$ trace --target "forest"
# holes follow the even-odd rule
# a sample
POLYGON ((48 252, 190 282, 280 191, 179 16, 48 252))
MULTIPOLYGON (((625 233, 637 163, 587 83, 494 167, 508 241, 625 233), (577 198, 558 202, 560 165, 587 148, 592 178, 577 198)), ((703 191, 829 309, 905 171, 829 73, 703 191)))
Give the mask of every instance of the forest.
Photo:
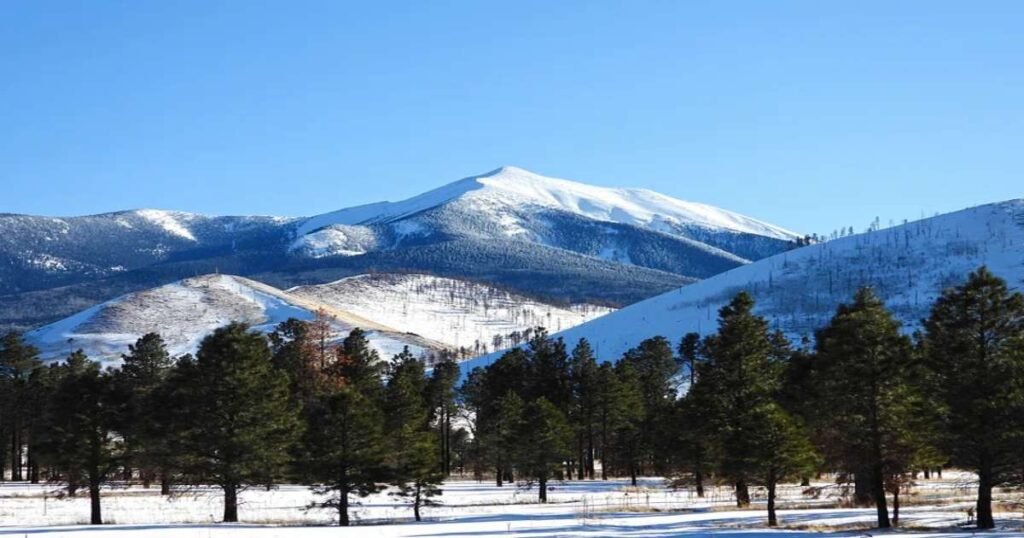
POLYGON ((338 525, 349 525, 352 501, 385 490, 405 501, 418 522, 423 508, 441 501, 445 479, 453 475, 529 487, 543 503, 553 483, 614 478, 665 477, 667 487, 692 489, 699 496, 712 484, 732 487, 737 508, 751 506, 751 487, 767 490, 767 525, 777 526, 775 488, 826 476, 849 488, 851 504, 876 507, 878 528, 899 526, 902 497, 918 476, 955 468, 977 475, 976 525, 993 528, 992 489, 1019 486, 1024 432, 1024 298, 983 266, 937 298, 920 330, 908 335, 870 287, 858 290, 812 338, 793 343, 754 312, 753 298, 742 291, 720 310, 716 332, 651 337, 619 357, 598 357, 586 340, 568 343, 537 327, 524 343, 461 379, 456 362, 439 361, 430 368, 407 350, 387 360, 376 355, 358 328, 339 340, 326 316, 311 321, 287 320, 266 336, 239 322, 221 327, 204 338, 194 356, 170 357, 159 333, 146 334, 126 351, 119 367, 104 370, 80 351, 46 365, 15 331, 0 339, 0 480, 57 484, 66 496, 89 495, 92 524, 103 524, 102 487, 114 481, 158 485, 164 495, 211 484, 223 490, 223 522, 238 521, 238 494, 248 488, 301 483, 324 495, 323 506, 336 510, 338 525))

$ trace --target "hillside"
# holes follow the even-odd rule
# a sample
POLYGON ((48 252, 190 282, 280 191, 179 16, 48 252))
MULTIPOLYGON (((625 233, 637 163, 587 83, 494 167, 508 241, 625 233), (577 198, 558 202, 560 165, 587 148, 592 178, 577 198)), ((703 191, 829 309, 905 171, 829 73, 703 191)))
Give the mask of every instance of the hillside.
MULTIPOLYGON (((771 326, 781 330, 794 339, 809 337, 833 315, 838 304, 849 300, 860 286, 872 286, 904 324, 907 331, 916 329, 941 291, 963 281, 969 272, 984 264, 1019 290, 1024 284, 1024 199, 976 207, 885 229, 851 236, 779 254, 638 303, 598 319, 555 334, 571 343, 587 337, 601 358, 611 361, 647 337, 662 335, 675 341, 691 330, 705 335, 717 329, 717 310, 742 289, 752 294, 757 302, 756 312, 770 319, 771 326)), ((494 354, 464 364, 466 369, 494 360, 494 354)))
POLYGON ((109 360, 119 358, 136 339, 148 332, 158 332, 163 336, 171 353, 177 355, 194 352, 202 338, 217 328, 233 321, 244 321, 262 332, 269 332, 279 323, 289 318, 312 320, 317 310, 323 308, 331 317, 341 336, 357 326, 367 331, 371 345, 386 357, 398 352, 407 344, 416 353, 441 349, 443 345, 418 336, 406 334, 342 310, 301 297, 293 297, 274 288, 245 278, 223 275, 207 275, 125 295, 95 306, 67 318, 27 333, 27 339, 41 349, 43 357, 49 359, 60 358, 75 349, 82 348, 90 357, 109 360))
POLYGON ((419 274, 375 274, 352 277, 327 284, 300 287, 287 290, 290 296, 304 298, 342 309, 378 323, 431 338, 454 348, 466 347, 478 353, 513 345, 515 334, 539 326, 546 326, 559 330, 580 324, 612 311, 605 307, 583 304, 560 307, 504 290, 473 282, 419 274))
POLYGON ((202 274, 234 273, 278 287, 320 284, 370 272, 416 272, 472 280, 557 302, 626 305, 792 248, 797 235, 770 224, 717 207, 675 199, 649 190, 601 187, 539 175, 514 167, 504 167, 486 174, 469 177, 399 202, 380 202, 303 218, 267 217, 212 217, 182 212, 145 209, 78 217, 46 217, 0 214, 0 329, 39 327, 102 301, 202 274))

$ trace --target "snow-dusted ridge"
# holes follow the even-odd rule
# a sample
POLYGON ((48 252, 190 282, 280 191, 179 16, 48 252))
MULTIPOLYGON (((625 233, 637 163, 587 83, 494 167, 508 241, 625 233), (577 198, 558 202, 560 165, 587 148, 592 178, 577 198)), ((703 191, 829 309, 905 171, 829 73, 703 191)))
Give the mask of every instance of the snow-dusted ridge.
MULTIPOLYGON (((839 303, 848 302, 859 287, 871 285, 910 332, 917 328, 942 290, 962 282, 969 273, 983 264, 1018 290, 1024 287, 1024 200, 1019 199, 975 207, 882 230, 855 235, 778 254, 643 301, 554 335, 565 339, 571 346, 581 338, 589 339, 601 359, 614 360, 646 338, 660 335, 676 341, 689 331, 707 335, 717 329, 717 311, 741 290, 751 293, 757 302, 756 312, 768 318, 773 328, 780 329, 797 342, 828 322, 839 303)), ((463 363, 464 371, 494 361, 498 353, 463 363)))
POLYGON ((534 206, 563 211, 596 220, 633 225, 661 231, 670 230, 673 225, 688 225, 788 240, 797 238, 798 234, 764 222, 713 206, 675 199, 647 189, 608 188, 539 175, 517 167, 505 166, 483 175, 469 177, 399 202, 383 202, 350 208, 310 218, 298 228, 297 233, 303 235, 333 224, 354 225, 393 221, 456 200, 491 211, 497 208, 534 206))

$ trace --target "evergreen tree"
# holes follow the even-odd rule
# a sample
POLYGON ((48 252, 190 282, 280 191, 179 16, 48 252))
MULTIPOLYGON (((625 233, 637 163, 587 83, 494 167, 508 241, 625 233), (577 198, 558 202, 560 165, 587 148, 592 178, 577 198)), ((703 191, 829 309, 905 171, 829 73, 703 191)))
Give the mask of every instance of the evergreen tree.
POLYGON ((571 430, 564 414, 553 404, 542 397, 527 405, 526 414, 530 419, 521 422, 518 448, 516 454, 517 468, 527 477, 537 482, 540 502, 546 504, 549 482, 558 476, 565 459, 571 455, 570 441, 571 437, 571 430))
POLYGON ((25 447, 31 444, 27 436, 32 418, 28 413, 29 408, 23 403, 32 397, 27 391, 30 374, 42 364, 38 359, 38 350, 25 342, 23 336, 16 332, 9 332, 0 339, 0 389, 3 398, 0 402, 0 429, 9 440, 11 468, 11 479, 16 482, 24 479, 25 447))
POLYGON ((678 364, 673 357, 671 344, 664 337, 655 337, 644 340, 636 347, 626 352, 621 362, 631 366, 631 372, 636 375, 636 384, 640 391, 642 415, 639 424, 639 453, 638 465, 633 474, 650 470, 662 472, 666 470, 664 458, 659 456, 660 449, 666 446, 665 423, 669 416, 678 393, 674 378, 678 370, 678 364))
POLYGON ((364 394, 353 385, 339 384, 324 389, 314 403, 306 409, 307 425, 303 439, 303 470, 306 477, 313 482, 313 491, 320 495, 334 494, 319 506, 337 509, 339 525, 348 527, 350 495, 367 496, 380 490, 389 476, 385 467, 386 444, 383 429, 384 417, 378 402, 364 394))
POLYGON ((816 403, 827 413, 829 430, 834 439, 829 445, 839 449, 833 455, 844 468, 858 475, 858 481, 866 477, 877 512, 878 527, 887 529, 890 525, 885 488, 894 478, 911 471, 927 448, 927 432, 919 429, 926 426, 918 417, 928 416, 929 408, 915 383, 920 371, 915 367, 910 339, 900 333, 900 326, 870 288, 861 288, 850 305, 840 305, 830 323, 817 334, 816 382, 822 396, 816 403))
POLYGON ((767 495, 768 526, 777 526, 776 503, 776 490, 779 483, 785 480, 800 478, 813 470, 817 464, 816 454, 803 427, 775 402, 767 402, 750 411, 757 427, 748 433, 754 438, 757 452, 753 455, 755 480, 766 487, 767 495))
POLYGON ((456 400, 456 387, 459 377, 459 367, 454 361, 446 360, 436 363, 431 373, 427 388, 430 411, 430 419, 438 433, 439 457, 439 468, 445 477, 450 476, 452 464, 452 419, 457 411, 456 400))
POLYGON ((224 490, 224 522, 238 522, 237 502, 239 492, 250 485, 270 486, 286 469, 288 453, 300 432, 297 410, 289 395, 288 379, 273 368, 269 348, 264 335, 251 331, 246 324, 233 323, 216 330, 201 342, 195 363, 187 368, 188 378, 182 380, 188 393, 185 402, 190 425, 181 433, 180 444, 184 458, 184 476, 194 484, 216 484, 224 490))
POLYGON ((762 416, 756 411, 773 402, 778 389, 782 364, 774 360, 779 353, 779 342, 773 340, 768 330, 766 321, 752 312, 754 302, 748 294, 742 292, 719 311, 719 330, 703 343, 705 360, 698 373, 698 379, 692 390, 695 398, 707 403, 708 422, 715 433, 714 443, 719 474, 734 483, 737 505, 741 507, 749 505, 749 483, 755 480, 760 469, 760 445, 755 433, 761 426, 762 416))
POLYGON ((929 367, 937 381, 933 386, 944 407, 944 444, 952 459, 953 464, 974 470, 979 478, 977 502, 977 523, 979 528, 986 529, 995 527, 991 505, 993 488, 1019 476, 1024 418, 1024 297, 1020 293, 1010 292, 1005 282, 983 267, 971 274, 965 284, 945 291, 934 305, 925 325, 925 356, 929 367))
POLYGON ((118 418, 113 381, 110 375, 100 371, 98 364, 90 362, 80 350, 71 355, 61 369, 61 375, 47 417, 47 431, 41 451, 47 463, 73 488, 82 483, 88 487, 90 499, 90 524, 102 524, 101 499, 101 487, 122 462, 123 446, 114 430, 118 418))
POLYGON ((162 491, 166 492, 168 486, 166 472, 161 472, 162 463, 167 459, 165 439, 165 432, 155 428, 156 421, 149 416, 151 411, 157 411, 150 403, 156 403, 151 398, 152 392, 158 388, 172 367, 173 362, 160 335, 155 333, 148 333, 129 346, 129 353, 122 356, 122 365, 113 376, 119 400, 122 406, 118 429, 124 438, 126 453, 126 461, 139 469, 143 480, 147 486, 158 474, 161 478, 162 491))
POLYGON ((632 485, 637 486, 641 463, 645 455, 644 434, 644 424, 646 417, 641 381, 632 362, 620 361, 615 364, 610 380, 605 402, 607 406, 606 423, 608 430, 602 462, 603 468, 613 468, 628 475, 632 485))
POLYGON ((414 358, 407 348, 394 358, 390 366, 385 394, 385 412, 391 447, 389 458, 393 484, 397 490, 394 494, 408 499, 413 508, 415 520, 421 522, 421 506, 434 504, 432 498, 441 494, 440 485, 445 477, 439 468, 437 438, 430 429, 426 389, 427 380, 422 363, 414 358))
POLYGON ((595 477, 595 458, 596 438, 599 428, 598 399, 599 391, 598 366, 589 342, 582 338, 573 349, 570 365, 570 376, 572 391, 572 409, 570 418, 576 435, 576 452, 579 464, 578 476, 581 480, 585 477, 592 479, 595 477))

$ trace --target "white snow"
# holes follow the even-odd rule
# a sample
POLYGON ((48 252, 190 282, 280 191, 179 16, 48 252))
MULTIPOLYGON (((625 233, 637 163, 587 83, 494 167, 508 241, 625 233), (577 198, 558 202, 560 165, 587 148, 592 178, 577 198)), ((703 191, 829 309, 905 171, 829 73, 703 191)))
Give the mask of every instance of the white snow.
MULTIPOLYGON (((849 301, 860 286, 871 285, 910 332, 916 328, 942 290, 963 281, 969 273, 984 264, 1019 290, 1024 282, 1024 199, 972 208, 882 230, 842 238, 790 251, 749 264, 640 302, 557 334, 571 344, 587 337, 600 359, 614 360, 646 338, 660 335, 677 342, 686 332, 710 333, 717 329, 717 311, 742 289, 752 294, 757 302, 756 312, 768 318, 773 329, 779 329, 795 340, 810 336, 832 316, 838 304, 849 301)), ((462 363, 465 370, 494 361, 498 353, 462 363)))
POLYGON ((346 311, 300 297, 294 297, 265 284, 235 276, 223 275, 206 275, 135 293, 131 293, 92 307, 79 313, 28 333, 27 339, 40 348, 44 358, 51 359, 61 358, 74 349, 82 348, 93 359, 116 362, 129 345, 147 332, 158 332, 164 339, 171 355, 180 355, 195 352, 202 338, 217 328, 234 321, 243 321, 260 331, 269 332, 279 323, 289 318, 311 320, 318 309, 323 309, 331 318, 340 338, 356 326, 367 331, 370 344, 385 357, 389 357, 408 345, 414 354, 444 347, 425 338, 414 337, 346 311))
POLYGON ((141 209, 134 212, 137 215, 161 227, 170 234, 192 241, 196 241, 196 239, 190 230, 181 222, 186 214, 154 209, 141 209))
MULTIPOLYGON (((285 486, 269 491, 251 489, 240 494, 240 524, 218 524, 223 496, 214 488, 200 488, 168 498, 159 497, 156 489, 110 487, 104 491, 103 508, 107 527, 85 527, 90 506, 86 494, 73 499, 56 499, 54 485, 0 484, 0 533, 16 536, 42 534, 59 538, 162 537, 171 538, 370 537, 517 537, 524 538, 629 536, 639 538, 658 538, 721 535, 750 538, 873 535, 874 509, 836 508, 840 488, 827 482, 815 482, 810 489, 788 484, 779 487, 779 530, 766 529, 765 496, 763 488, 753 488, 751 510, 735 510, 730 488, 709 487, 706 498, 698 498, 689 490, 668 490, 660 479, 642 479, 638 488, 630 488, 625 480, 554 482, 547 506, 536 503, 536 490, 453 479, 444 484, 439 506, 424 508, 424 522, 412 522, 411 509, 385 491, 360 500, 352 511, 354 527, 333 527, 334 510, 305 509, 316 497, 302 486, 285 486)), ((966 510, 973 499, 973 480, 949 472, 944 480, 919 481, 912 495, 914 506, 901 508, 902 525, 916 529, 912 536, 929 537, 965 535, 966 510)), ((997 512, 997 528, 986 536, 1024 536, 1018 511, 997 512)), ((1012 494, 999 492, 996 501, 1012 501, 1012 494)))
POLYGON ((294 288, 287 291, 290 295, 304 297, 345 310, 387 326, 418 334, 454 347, 464 346, 472 349, 481 344, 493 350, 494 335, 507 335, 512 332, 542 326, 555 330, 568 328, 613 311, 608 308, 591 305, 575 305, 571 307, 559 307, 479 283, 419 274, 377 274, 352 277, 327 284, 294 288))
POLYGON ((484 175, 464 179, 400 202, 383 202, 350 208, 310 218, 298 228, 297 233, 303 235, 332 224, 356 225, 392 221, 455 200, 498 214, 508 228, 509 235, 517 234, 515 223, 501 208, 521 208, 531 206, 565 211, 596 220, 634 225, 661 231, 669 231, 676 225, 698 226, 708 229, 747 233, 788 240, 796 238, 797 234, 761 221, 709 205, 679 200, 645 189, 605 188, 562 179, 546 177, 516 167, 506 166, 484 175))

